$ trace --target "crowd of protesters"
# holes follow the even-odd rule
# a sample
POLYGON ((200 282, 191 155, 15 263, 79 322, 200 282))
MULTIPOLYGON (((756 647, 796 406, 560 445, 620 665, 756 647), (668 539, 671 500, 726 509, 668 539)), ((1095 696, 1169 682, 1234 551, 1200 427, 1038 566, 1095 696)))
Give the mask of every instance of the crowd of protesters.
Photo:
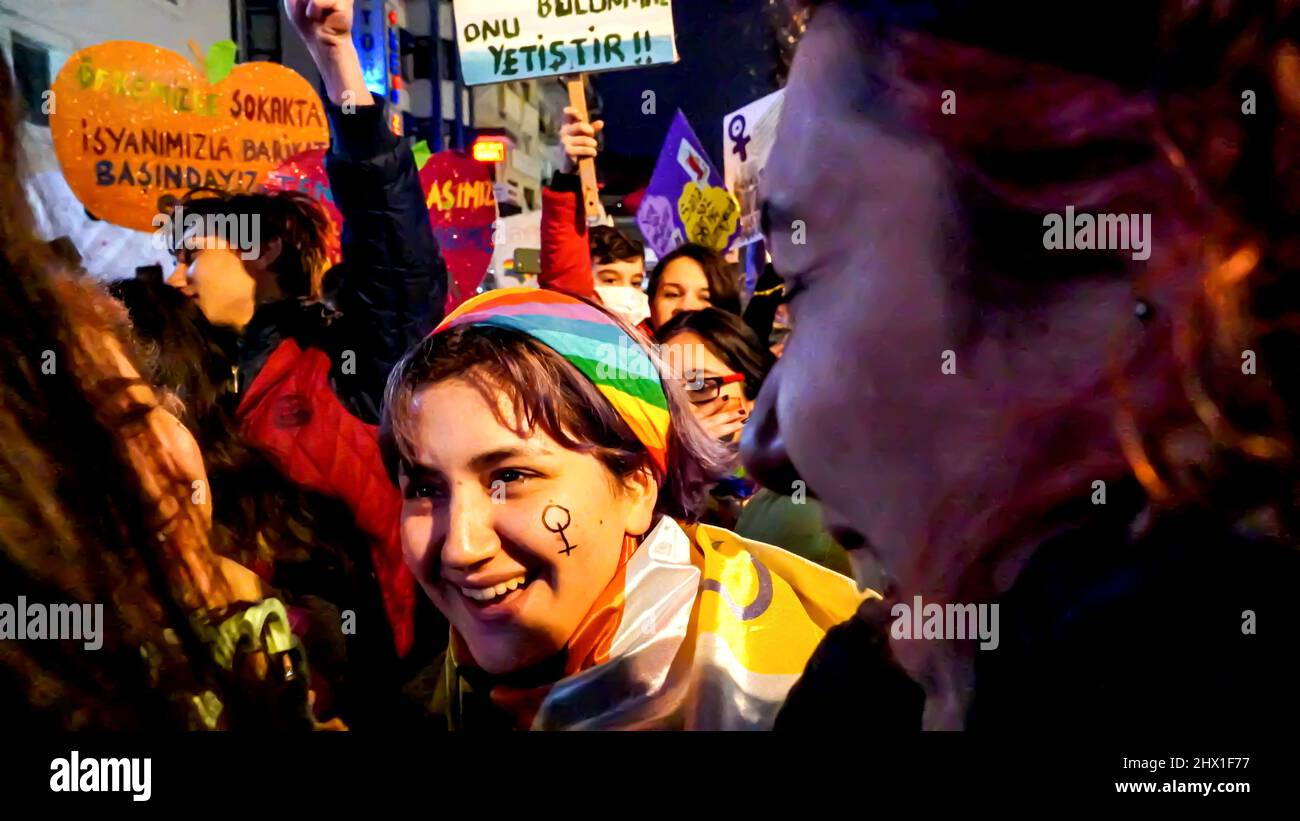
POLYGON ((328 267, 329 219, 309 197, 195 191, 180 203, 190 214, 255 217, 263 240, 250 260, 219 237, 185 236, 170 277, 148 269, 102 288, 35 235, 20 181, 14 78, 0 67, 0 593, 34 602, 107 604, 104 646, 0 638, 0 699, 21 728, 584 729, 844 729, 1263 726, 1300 721, 1285 664, 1300 637, 1297 494, 1300 226, 1300 13, 1287 4, 1101 2, 1082 26, 1055 28, 1020 1, 993 15, 955 1, 924 5, 848 0, 795 4, 807 27, 790 74, 783 118, 765 182, 764 228, 773 258, 755 297, 744 301, 736 270, 715 250, 687 243, 647 269, 642 245, 612 227, 590 227, 575 166, 597 156, 602 125, 568 113, 561 135, 567 163, 543 194, 541 287, 484 291, 445 314, 447 279, 410 148, 387 128, 383 103, 369 95, 352 40, 350 0, 290 0, 293 23, 321 72, 332 139, 326 166, 343 223, 340 264, 328 267), (1043 216, 1066 211, 1152 215, 1157 253, 1053 249, 1042 240, 1043 216), (899 610, 925 603, 1000 612, 991 649, 967 636, 900 630, 899 610), (773 344, 774 290, 797 329, 786 344, 773 344), (1014 15, 1041 36, 1012 35, 999 16, 1014 15), (1122 15, 1132 35, 1095 48, 1122 15), (1259 115, 1239 115, 1242 88, 1257 96, 1259 115), (960 115, 939 105, 956 88, 960 115))

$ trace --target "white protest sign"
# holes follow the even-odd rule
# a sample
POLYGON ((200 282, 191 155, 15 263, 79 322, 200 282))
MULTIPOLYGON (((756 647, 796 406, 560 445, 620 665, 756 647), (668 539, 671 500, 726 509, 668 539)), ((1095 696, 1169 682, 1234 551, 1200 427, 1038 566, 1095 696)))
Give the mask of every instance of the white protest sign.
POLYGON ((724 172, 725 183, 741 206, 740 230, 732 248, 749 245, 762 239, 759 187, 767 160, 772 149, 782 109, 784 89, 762 98, 726 116, 723 122, 724 172))
POLYGON ((492 266, 499 277, 505 275, 506 261, 514 259, 516 251, 520 249, 540 249, 542 244, 541 239, 541 210, 499 218, 495 227, 497 241, 496 241, 492 266))
POLYGON ((558 75, 597 72, 677 62, 671 0, 454 0, 454 12, 462 71, 466 84, 470 86, 558 75))

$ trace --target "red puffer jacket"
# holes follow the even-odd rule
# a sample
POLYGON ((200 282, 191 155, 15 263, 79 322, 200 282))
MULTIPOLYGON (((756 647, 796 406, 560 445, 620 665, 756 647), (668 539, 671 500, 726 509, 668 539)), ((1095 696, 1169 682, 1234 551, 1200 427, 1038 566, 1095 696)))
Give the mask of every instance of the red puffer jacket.
MULTIPOLYGON (((575 175, 555 173, 551 186, 544 189, 541 225, 541 270, 538 284, 541 288, 560 291, 601 303, 594 287, 590 242, 580 190, 580 182, 575 175)), ((648 318, 637 327, 649 339, 654 339, 654 332, 648 318)))
POLYGON ((446 269, 433 234, 412 150, 390 132, 382 106, 359 107, 345 116, 338 106, 326 105, 334 141, 325 161, 336 203, 343 216, 342 261, 330 277, 338 282, 334 300, 337 311, 317 302, 286 300, 260 305, 239 341, 239 383, 244 386, 236 417, 242 433, 296 484, 343 502, 353 512, 357 526, 369 539, 371 559, 398 654, 405 656, 414 641, 415 583, 403 560, 399 534, 401 500, 381 460, 376 427, 387 377, 398 360, 440 321, 447 287, 446 269))
POLYGON ((538 286, 598 301, 594 289, 590 246, 584 209, 576 176, 556 173, 550 187, 544 188, 541 228, 541 270, 538 286))
POLYGON ((356 524, 371 545, 371 558, 398 653, 404 655, 410 648, 414 638, 415 583, 403 559, 399 528, 402 503, 399 491, 392 484, 382 466, 375 426, 364 423, 345 408, 330 385, 330 356, 317 348, 302 349, 294 339, 286 339, 275 349, 240 402, 237 414, 241 433, 251 441, 295 484, 341 501, 352 511, 356 524))

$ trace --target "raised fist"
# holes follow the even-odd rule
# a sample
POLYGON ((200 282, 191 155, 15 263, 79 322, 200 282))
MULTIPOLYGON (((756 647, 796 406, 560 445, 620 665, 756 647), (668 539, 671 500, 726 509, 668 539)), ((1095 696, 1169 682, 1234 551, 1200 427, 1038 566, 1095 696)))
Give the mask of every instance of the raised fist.
POLYGON ((334 49, 344 45, 350 45, 354 11, 354 0, 284 0, 286 13, 309 49, 334 49))

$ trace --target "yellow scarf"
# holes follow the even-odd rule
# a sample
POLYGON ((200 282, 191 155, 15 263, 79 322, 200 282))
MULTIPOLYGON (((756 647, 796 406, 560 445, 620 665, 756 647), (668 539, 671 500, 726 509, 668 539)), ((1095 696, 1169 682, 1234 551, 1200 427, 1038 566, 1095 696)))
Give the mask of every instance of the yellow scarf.
MULTIPOLYGON (((849 579, 777 547, 746 540, 726 530, 705 525, 683 526, 667 518, 654 528, 626 563, 621 610, 613 635, 602 641, 601 662, 564 677, 545 690, 531 720, 531 729, 658 729, 725 730, 769 729, 788 692, 829 627, 851 617, 865 597, 849 579)), ((449 653, 443 702, 451 727, 463 726, 458 708, 461 682, 449 653)))

